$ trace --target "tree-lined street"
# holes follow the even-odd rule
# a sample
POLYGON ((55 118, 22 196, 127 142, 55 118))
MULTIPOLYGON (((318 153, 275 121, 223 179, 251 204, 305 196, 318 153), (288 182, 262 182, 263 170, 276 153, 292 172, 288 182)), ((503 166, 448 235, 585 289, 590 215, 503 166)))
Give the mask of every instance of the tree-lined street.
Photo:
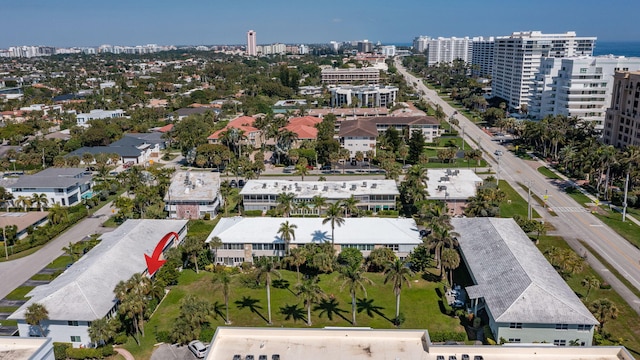
POLYGON ((499 143, 492 141, 492 137, 467 118, 459 113, 445 101, 438 96, 437 92, 428 88, 417 78, 407 72, 400 62, 396 61, 397 68, 405 77, 408 83, 415 83, 418 89, 422 91, 428 101, 441 106, 445 113, 458 121, 460 127, 464 126, 464 140, 474 148, 479 148, 485 152, 485 159, 494 167, 498 178, 508 181, 523 197, 527 198, 526 192, 519 184, 532 183, 531 192, 541 198, 547 197, 547 207, 553 209, 574 209, 574 211, 557 211, 557 216, 552 216, 544 209, 535 204, 543 219, 555 227, 558 235, 563 236, 578 254, 587 254, 587 259, 593 268, 610 283, 615 290, 630 304, 633 309, 640 313, 640 299, 618 280, 593 256, 588 256, 588 251, 581 246, 577 239, 584 241, 596 251, 623 276, 637 288, 640 289, 640 251, 597 218, 591 214, 539 172, 511 153, 499 143), (498 150, 503 156, 495 155, 498 150))

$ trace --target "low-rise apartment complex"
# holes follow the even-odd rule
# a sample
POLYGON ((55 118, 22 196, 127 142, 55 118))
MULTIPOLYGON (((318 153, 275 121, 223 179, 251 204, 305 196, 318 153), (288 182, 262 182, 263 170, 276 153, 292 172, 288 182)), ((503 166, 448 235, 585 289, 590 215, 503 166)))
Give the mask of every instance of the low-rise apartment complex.
POLYGON ((291 214, 319 214, 325 209, 314 209, 311 201, 316 195, 325 198, 328 203, 341 201, 349 198, 353 195, 358 202, 357 207, 363 210, 368 210, 376 212, 382 210, 395 210, 396 200, 399 193, 396 183, 392 180, 339 181, 304 181, 282 180, 260 179, 256 180, 249 180, 240 192, 245 210, 260 210, 265 211, 276 208, 278 204, 278 197, 283 193, 291 193, 295 195, 294 202, 299 203, 305 202, 310 204, 310 210, 294 210, 291 214))
POLYGON ((358 84, 363 85, 368 84, 372 85, 380 83, 380 70, 375 68, 349 68, 345 69, 337 68, 326 68, 321 70, 321 75, 322 83, 328 85, 351 84, 358 84))
POLYGON ((209 217, 214 218, 223 201, 220 192, 220 174, 212 172, 203 172, 177 171, 173 176, 170 186, 164 198, 165 204, 165 209, 169 214, 169 218, 174 219, 197 219, 202 218, 208 214, 209 217))

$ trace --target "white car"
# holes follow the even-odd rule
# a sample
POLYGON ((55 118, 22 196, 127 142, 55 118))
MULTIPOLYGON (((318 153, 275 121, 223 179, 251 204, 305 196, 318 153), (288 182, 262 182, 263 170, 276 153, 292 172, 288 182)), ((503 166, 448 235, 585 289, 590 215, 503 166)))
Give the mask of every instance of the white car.
POLYGON ((201 341, 197 340, 193 340, 195 341, 191 341, 188 345, 188 349, 195 355, 195 357, 200 359, 204 358, 207 351, 207 348, 201 341))

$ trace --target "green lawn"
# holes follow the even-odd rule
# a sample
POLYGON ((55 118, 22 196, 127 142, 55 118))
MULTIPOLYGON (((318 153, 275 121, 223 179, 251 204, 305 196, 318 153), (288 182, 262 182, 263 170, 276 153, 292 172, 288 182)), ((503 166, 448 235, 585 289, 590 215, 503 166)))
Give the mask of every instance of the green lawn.
POLYGON ((31 291, 34 287, 32 286, 21 286, 15 289, 5 297, 5 299, 10 300, 26 300, 25 295, 31 291))
POLYGON ((612 211, 607 211, 606 216, 595 212, 594 215, 598 218, 637 248, 640 248, 640 227, 628 219, 624 222, 622 222, 622 214, 612 211))
POLYGON ((198 237, 207 237, 211 232, 220 219, 218 218, 212 220, 190 220, 188 224, 188 235, 198 237))
POLYGON ((72 259, 68 256, 66 255, 62 255, 57 258, 49 264, 48 263, 47 268, 54 269, 65 268, 68 264, 72 263, 72 259))
POLYGON ((41 281, 49 281, 53 280, 53 279, 52 275, 48 274, 36 274, 30 278, 30 280, 41 281))
POLYGON ((593 201, 587 196, 578 190, 577 189, 566 193, 568 195, 581 205, 586 207, 586 204, 593 203, 593 201))
POLYGON ((20 307, 5 306, 7 307, 0 307, 0 312, 11 313, 18 309, 20 307))
MULTIPOLYGON (((176 318, 179 314, 179 302, 187 294, 192 294, 213 304, 223 305, 219 308, 224 312, 224 303, 221 293, 215 290, 211 283, 212 273, 202 272, 198 275, 187 269, 181 275, 180 284, 174 287, 164 300, 146 326, 146 336, 139 347, 131 340, 125 347, 138 359, 149 358, 156 340, 154 336, 155 331, 170 331, 176 318)), ((436 292, 437 283, 426 281, 416 275, 411 281, 411 287, 404 287, 401 297, 401 312, 405 314, 406 320, 402 327, 408 329, 427 329, 431 332, 446 331, 465 332, 458 319, 441 313, 436 292)), ((233 326, 267 326, 267 313, 266 292, 263 286, 255 288, 246 285, 255 283, 251 276, 239 274, 234 276, 229 312, 233 326), (249 305, 253 303, 253 312, 249 305)), ((367 273, 367 277, 374 281, 374 285, 367 285, 367 295, 365 301, 359 301, 360 311, 357 315, 358 326, 378 328, 394 328, 391 321, 395 316, 395 298, 391 284, 383 285, 383 274, 367 273)), ((348 292, 340 290, 341 282, 337 273, 320 276, 320 285, 326 294, 326 304, 322 309, 312 311, 313 327, 338 326, 351 326, 351 301, 348 292), (331 304, 333 298, 335 303, 331 304)), ((289 288, 277 288, 273 285, 271 290, 273 327, 306 327, 305 320, 299 316, 306 318, 306 310, 292 290, 296 282, 296 272, 281 270, 282 278, 289 288)), ((212 320, 212 326, 216 327, 224 324, 224 320, 218 316, 212 320)), ((358 293, 358 299, 365 298, 364 294, 358 293)))
MULTIPOLYGON (((573 275, 567 279, 565 279, 567 283, 588 307, 588 304, 597 299, 602 298, 607 298, 614 302, 619 311, 618 317, 612 320, 608 320, 604 327, 605 331, 610 332, 613 339, 622 339, 622 344, 637 355, 640 350, 640 317, 613 289, 592 289, 588 299, 585 299, 586 293, 586 289, 580 283, 585 277, 594 276, 602 282, 602 278, 587 264, 582 272, 573 275)), ((538 247, 543 252, 551 246, 561 248, 570 248, 563 238, 551 236, 541 236, 538 247)))
POLYGON ((560 177, 548 168, 544 166, 541 166, 537 168, 537 171, 546 177, 550 179, 561 179, 560 177))
MULTIPOLYGON (((515 215, 519 215, 523 217, 523 218, 527 218, 528 214, 527 204, 526 199, 524 199, 510 186, 508 182, 501 180, 499 184, 499 187, 506 195, 505 201, 503 201, 500 207, 500 216, 504 218, 511 218, 515 215)), ((532 218, 540 218, 540 215, 532 208, 532 218)))

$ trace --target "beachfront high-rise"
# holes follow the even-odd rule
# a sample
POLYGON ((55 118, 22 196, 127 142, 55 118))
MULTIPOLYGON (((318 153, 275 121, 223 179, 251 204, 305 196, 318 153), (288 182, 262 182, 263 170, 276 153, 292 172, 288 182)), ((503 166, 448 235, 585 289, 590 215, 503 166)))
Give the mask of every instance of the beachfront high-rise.
POLYGON ((469 37, 459 38, 454 37, 448 38, 439 37, 437 38, 432 38, 427 41, 427 62, 430 67, 438 63, 451 63, 455 60, 459 59, 467 63, 471 63, 472 41, 469 37))
POLYGON ((253 30, 249 30, 247 33, 247 42, 246 55, 251 56, 256 56, 257 54, 257 47, 256 32, 253 30))
POLYGON ((561 58, 579 56, 592 56, 596 37, 577 37, 575 32, 568 32, 561 34, 544 34, 539 31, 532 31, 528 32, 515 32, 508 36, 499 37, 495 38, 494 63, 492 74, 492 95, 505 99, 509 109, 520 109, 522 104, 528 104, 531 90, 535 76, 538 72, 542 57, 548 57, 561 58))

